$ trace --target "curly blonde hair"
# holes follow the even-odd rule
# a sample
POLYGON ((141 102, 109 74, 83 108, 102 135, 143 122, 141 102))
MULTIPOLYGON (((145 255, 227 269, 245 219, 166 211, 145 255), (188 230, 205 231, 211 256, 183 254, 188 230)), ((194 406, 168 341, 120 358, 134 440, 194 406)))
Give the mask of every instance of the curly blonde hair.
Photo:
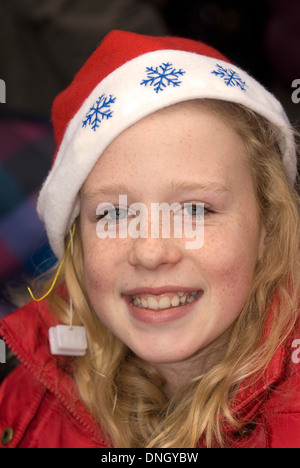
MULTIPOLYGON (((299 196, 296 189, 292 188, 285 175, 278 140, 278 128, 249 109, 237 104, 206 99, 198 102, 233 127, 243 140, 246 148, 260 215, 260 221, 266 227, 267 235, 264 256, 257 264, 249 297, 243 309, 231 328, 221 358, 209 371, 186 383, 170 401, 163 391, 165 383, 161 375, 148 363, 140 359, 103 325, 90 304, 86 290, 79 218, 77 219, 73 255, 67 249, 57 285, 65 284, 74 306, 74 323, 83 324, 86 329, 89 347, 86 355, 75 359, 73 376, 81 398, 90 412, 106 433, 108 441, 115 447, 192 448, 202 445, 208 447, 224 447, 227 443, 224 433, 224 422, 237 431, 241 426, 240 418, 232 412, 232 403, 240 384, 255 382, 264 372, 279 346, 285 343, 292 332, 299 317, 300 276, 300 255, 299 196), (271 307, 273 320, 269 320, 271 307), (268 334, 264 333, 268 326, 268 334)), ((69 303, 54 291, 49 295, 48 300, 52 312, 65 323, 69 323, 69 303)))

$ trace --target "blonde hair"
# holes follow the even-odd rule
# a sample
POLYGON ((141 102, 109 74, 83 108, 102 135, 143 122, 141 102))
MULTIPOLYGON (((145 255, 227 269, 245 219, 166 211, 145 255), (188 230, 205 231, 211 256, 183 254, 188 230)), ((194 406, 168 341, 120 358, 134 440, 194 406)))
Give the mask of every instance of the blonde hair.
MULTIPOLYGON (((224 435, 224 423, 228 424, 235 430, 239 430, 243 425, 231 408, 237 391, 241 384, 254 384, 263 374, 278 348, 286 342, 294 328, 299 316, 300 279, 299 228, 299 197, 296 190, 290 186, 284 172, 278 142, 278 129, 252 111, 240 105, 212 100, 201 100, 200 104, 216 114, 235 129, 243 140, 246 147, 261 219, 267 231, 267 236, 264 256, 256 267, 251 290, 246 304, 231 328, 222 357, 210 370, 185 384, 169 402, 163 390, 165 382, 152 366, 135 355, 101 323, 90 303, 86 290, 79 218, 75 235, 73 257, 68 250, 59 276, 58 285, 65 284, 74 304, 74 323, 83 324, 86 328, 89 346, 86 356, 75 358, 73 376, 81 398, 92 415, 103 429, 109 442, 115 447, 174 447, 194 448, 199 444, 208 447, 223 447, 229 444, 224 435), (270 320, 270 307, 273 315, 270 320)), ((48 298, 51 311, 65 323, 69 322, 69 303, 54 291, 48 298)))

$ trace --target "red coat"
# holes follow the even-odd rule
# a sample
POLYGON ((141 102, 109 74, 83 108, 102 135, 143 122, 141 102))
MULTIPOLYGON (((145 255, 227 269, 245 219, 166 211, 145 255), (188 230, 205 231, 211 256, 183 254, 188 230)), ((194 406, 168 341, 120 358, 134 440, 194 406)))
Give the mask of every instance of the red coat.
MULTIPOLYGON (((48 313, 45 302, 29 304, 1 321, 1 334, 11 349, 22 362, 5 380, 0 387, 0 447, 39 448, 110 448, 102 431, 80 401, 69 373, 65 358, 57 358, 50 354, 48 340, 48 327, 55 325, 55 319, 48 313)), ((292 350, 280 348, 267 369, 265 378, 256 385, 238 393, 235 408, 246 422, 242 430, 234 434, 228 433, 233 448, 300 448, 300 364, 292 364, 292 350)))

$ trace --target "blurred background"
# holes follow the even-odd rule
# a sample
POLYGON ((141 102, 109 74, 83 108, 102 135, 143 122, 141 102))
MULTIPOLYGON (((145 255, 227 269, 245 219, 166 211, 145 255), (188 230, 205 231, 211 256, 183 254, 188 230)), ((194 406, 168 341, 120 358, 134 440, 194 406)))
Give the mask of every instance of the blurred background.
POLYGON ((55 260, 47 242, 44 229, 37 217, 35 209, 39 189, 49 170, 55 146, 51 125, 51 104, 56 95, 70 83, 74 75, 109 31, 113 29, 120 29, 152 35, 176 35, 201 40, 217 48, 236 64, 245 69, 277 96, 284 106, 293 124, 299 127, 300 105, 292 102, 292 82, 300 77, 300 0, 263 0, 256 2, 231 0, 227 1, 213 0, 0 0, 0 77, 6 84, 6 102, 0 102, 0 317, 12 311, 18 301, 18 293, 10 294, 18 287, 23 295, 23 287, 31 277, 36 277, 51 266, 55 260))

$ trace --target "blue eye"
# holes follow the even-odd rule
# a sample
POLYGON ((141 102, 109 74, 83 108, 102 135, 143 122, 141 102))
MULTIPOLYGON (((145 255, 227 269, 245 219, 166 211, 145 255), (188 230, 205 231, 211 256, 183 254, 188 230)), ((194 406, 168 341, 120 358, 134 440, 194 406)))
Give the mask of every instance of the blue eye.
POLYGON ((203 203, 184 203, 184 205, 182 209, 178 213, 187 218, 190 218, 195 220, 210 216, 210 215, 215 213, 215 211, 208 206, 207 206, 203 203))
POLYGON ((117 208, 116 208, 109 210, 105 210, 105 211, 101 216, 100 214, 99 219, 104 219, 104 218, 108 220, 108 222, 114 222, 122 219, 126 219, 128 215, 128 213, 127 209, 117 208))
POLYGON ((198 204, 192 203, 194 204, 186 205, 185 206, 183 210, 184 210, 184 212, 190 216, 199 216, 203 215, 204 209, 204 208, 203 204, 198 204))
POLYGON ((205 212, 204 204, 202 203, 184 203, 184 207, 180 211, 185 218, 198 219, 203 217, 205 212))

